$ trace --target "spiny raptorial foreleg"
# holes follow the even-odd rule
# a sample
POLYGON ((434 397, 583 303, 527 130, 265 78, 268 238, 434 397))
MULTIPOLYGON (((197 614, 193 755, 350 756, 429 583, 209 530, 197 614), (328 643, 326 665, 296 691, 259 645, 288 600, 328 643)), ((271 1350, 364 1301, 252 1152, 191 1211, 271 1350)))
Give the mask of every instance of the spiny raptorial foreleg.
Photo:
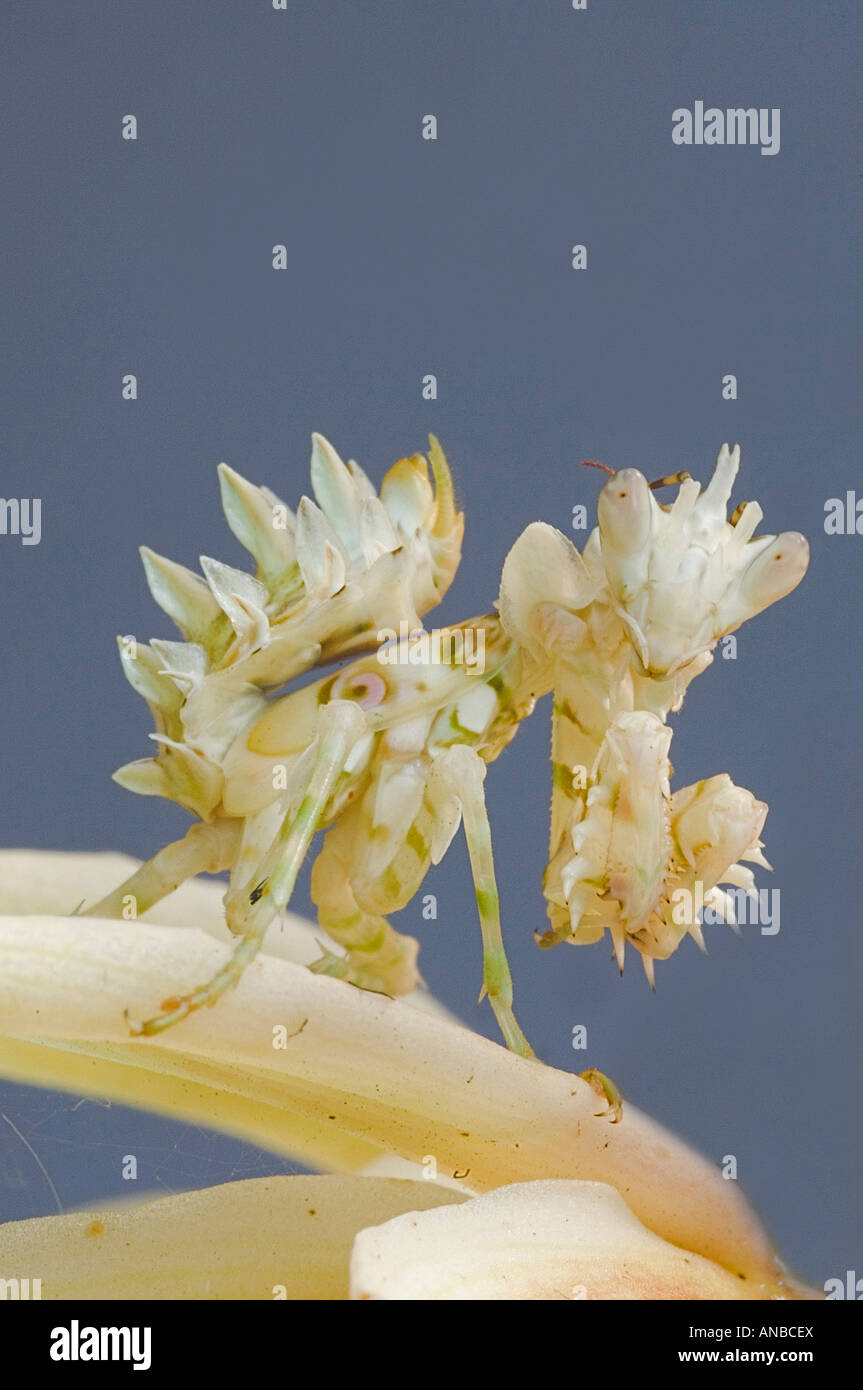
POLYGON ((239 939, 226 965, 211 980, 185 996, 165 1001, 160 1014, 142 1023, 130 1023, 133 1033, 153 1034, 161 1032, 205 1005, 213 1005, 229 987, 237 983, 258 952, 269 924, 289 901, 301 865, 350 752, 366 729, 366 721, 358 705, 345 701, 333 701, 321 708, 316 742, 317 752, 305 792, 296 812, 290 811, 259 869, 242 889, 229 891, 226 900, 228 924, 239 939))

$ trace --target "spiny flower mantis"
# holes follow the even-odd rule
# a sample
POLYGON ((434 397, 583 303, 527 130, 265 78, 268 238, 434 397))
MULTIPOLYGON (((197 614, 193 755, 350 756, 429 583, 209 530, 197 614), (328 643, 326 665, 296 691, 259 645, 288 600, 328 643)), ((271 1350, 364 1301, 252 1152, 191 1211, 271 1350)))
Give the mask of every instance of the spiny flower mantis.
POLYGON ((184 642, 153 640, 147 647, 120 640, 125 673, 154 713, 158 756, 121 767, 114 778, 132 791, 175 799, 199 818, 182 840, 166 846, 88 914, 121 917, 131 901, 140 914, 197 872, 230 871, 225 917, 238 942, 223 970, 190 994, 164 1001, 159 1015, 130 1023, 134 1034, 157 1034, 223 995, 253 959, 271 922, 287 904, 316 830, 329 827, 311 877, 320 924, 346 954, 325 953, 311 968, 367 989, 400 995, 417 984, 417 942, 390 927, 386 914, 406 906, 464 823, 484 946, 483 985, 509 1048, 531 1055, 513 1012, 483 785, 486 765, 504 749, 541 696, 553 692, 553 787, 550 854, 543 885, 551 924, 539 944, 595 942, 608 930, 621 969, 627 940, 640 952, 651 984, 654 960, 668 958, 687 932, 702 943, 697 915, 679 912, 678 890, 700 886, 702 902, 734 919, 722 882, 752 891, 752 873, 741 860, 765 865, 760 837, 767 807, 722 775, 670 794, 668 713, 679 709, 690 681, 710 664, 716 641, 796 587, 809 563, 806 541, 796 533, 752 539, 762 510, 752 501, 725 517, 740 454, 724 445, 706 491, 685 473, 651 484, 634 468, 612 474, 599 496, 597 525, 580 555, 570 540, 544 522, 530 524, 505 559, 497 611, 444 631, 434 652, 450 651, 444 662, 414 651, 404 665, 372 647, 382 630, 413 631, 446 591, 458 566, 463 527, 446 461, 434 436, 429 451, 434 487, 423 456, 402 459, 386 474, 378 496, 363 471, 315 434, 310 468, 316 503, 304 497, 295 516, 275 495, 220 465, 223 505, 230 527, 256 561, 255 576, 202 557, 204 579, 148 550, 141 550, 151 593, 180 629, 184 642), (367 653, 285 695, 272 697, 290 680, 366 648, 367 653), (481 634, 486 666, 459 664, 452 656, 481 634), (679 485, 672 505, 658 504, 654 490, 679 485))

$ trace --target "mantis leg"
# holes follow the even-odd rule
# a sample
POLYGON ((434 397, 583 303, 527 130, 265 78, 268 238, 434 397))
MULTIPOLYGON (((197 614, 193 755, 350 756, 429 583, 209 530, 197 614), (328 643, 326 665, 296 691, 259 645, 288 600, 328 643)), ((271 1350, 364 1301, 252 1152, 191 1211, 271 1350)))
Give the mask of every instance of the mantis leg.
POLYGON ((199 873, 217 873, 231 867, 241 824, 235 820, 221 820, 208 825, 200 822, 193 825, 183 838, 168 845, 140 867, 118 887, 79 915, 102 918, 137 917, 177 889, 184 882, 199 873))
POLYGON ((226 903, 228 925, 239 939, 226 965, 208 982, 187 995, 165 1001, 160 1014, 144 1022, 131 1024, 134 1034, 156 1035, 205 1005, 212 1006, 228 988, 237 983, 258 952, 268 926, 289 901, 301 865, 352 747, 366 730, 366 721, 358 705, 347 701, 334 701, 322 707, 316 741, 317 752, 306 789, 296 813, 289 812, 259 868, 241 889, 228 892, 226 903))
POLYGON ((486 767, 478 753, 464 745, 454 745, 439 756, 435 763, 434 774, 460 805, 478 905, 483 945, 483 987, 479 996, 480 1000, 487 994, 508 1048, 524 1057, 535 1056, 513 1014, 513 986, 502 938, 498 894, 495 877, 490 830, 483 789, 486 767))
POLYGON ((385 916, 363 910, 357 901, 351 879, 352 870, 365 842, 362 805, 354 803, 327 832, 322 849, 313 867, 311 887, 320 925, 348 951, 344 957, 328 952, 310 966, 313 972, 344 979, 361 988, 393 995, 404 994, 415 988, 420 979, 416 965, 419 943, 412 937, 402 935, 391 926, 385 916))

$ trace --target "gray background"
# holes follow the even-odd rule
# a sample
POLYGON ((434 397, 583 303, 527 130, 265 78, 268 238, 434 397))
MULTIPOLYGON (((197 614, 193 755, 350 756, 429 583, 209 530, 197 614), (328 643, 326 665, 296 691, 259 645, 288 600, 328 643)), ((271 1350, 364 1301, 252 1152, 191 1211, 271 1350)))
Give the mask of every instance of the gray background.
MULTIPOLYGON (((491 606, 505 553, 523 526, 539 517, 567 530, 573 503, 594 505, 601 478, 576 466, 583 456, 656 474, 687 467, 705 481, 723 439, 743 444, 741 497, 761 500, 769 530, 803 529, 813 545, 812 569, 800 590, 740 632, 737 662, 719 660, 696 684, 674 726, 676 786, 724 770, 771 804, 765 839, 783 901, 779 936, 711 927, 707 960, 687 941, 648 990, 636 959, 620 980, 605 947, 539 953, 549 788, 547 702, 488 774, 491 814, 519 1017, 542 1056, 563 1068, 603 1067, 631 1098, 716 1158, 736 1154, 740 1178, 791 1263, 816 1282, 863 1265, 859 1228, 860 1086, 860 537, 825 537, 823 502, 860 484, 859 98, 860 6, 835 0, 658 0, 636 3, 454 3, 293 3, 279 13, 265 0, 44 3, 4 6, 5 110, 3 495, 43 498, 43 540, 37 548, 0 536, 4 678, 2 843, 151 854, 188 823, 176 806, 131 796, 108 780, 116 765, 149 752, 147 711, 120 674, 114 634, 174 635, 149 598, 135 550, 141 541, 193 567, 200 551, 243 563, 219 510, 215 466, 222 459, 294 502, 306 488, 310 430, 319 429, 374 477, 436 430, 449 454, 467 517, 465 561, 439 616, 452 622, 491 606), (671 110, 695 103, 782 108, 782 151, 673 146, 671 110), (121 401, 123 373, 138 374, 140 400, 121 401), (588 271, 569 268, 574 242, 589 245, 588 271), (420 399, 423 373, 438 373, 439 400, 420 399), (139 117, 137 144, 119 138, 124 113, 139 117), (269 268, 274 243, 288 244, 288 272, 269 268), (723 373, 738 374, 739 400, 720 399, 723 373), (588 1053, 570 1048, 573 1024, 588 1025, 588 1053), (439 118, 437 143, 419 138, 424 113, 439 118)), ((4 1084, 0 1107, 37 1153, 65 1207, 121 1189, 120 1155, 137 1152, 142 1183, 160 1191, 289 1169, 272 1155, 142 1114, 4 1084)), ((422 967, 433 989, 471 1025, 496 1036, 488 1006, 476 1009, 481 959, 466 856, 460 839, 428 884, 440 899, 438 922, 422 923, 417 903, 397 923, 423 936, 422 967)), ((0 1216, 33 1215, 56 1209, 47 1179, 9 1124, 0 1120, 0 1216)))

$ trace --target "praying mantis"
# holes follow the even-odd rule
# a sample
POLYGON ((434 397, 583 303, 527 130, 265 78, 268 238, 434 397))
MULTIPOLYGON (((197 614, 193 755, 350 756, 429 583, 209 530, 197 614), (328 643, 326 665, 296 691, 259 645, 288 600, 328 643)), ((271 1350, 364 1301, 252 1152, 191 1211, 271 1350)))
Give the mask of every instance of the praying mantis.
POLYGON ((369 990, 398 996, 417 985, 417 941, 394 930, 386 917, 409 902, 464 825, 483 944, 483 984, 507 1047, 525 1057, 533 1054, 513 1012, 513 986, 504 948, 484 782, 486 766, 504 750, 541 697, 552 693, 552 792, 550 849, 543 882, 550 926, 536 937, 541 946, 596 943, 608 931, 621 971, 627 943, 639 951, 651 985, 655 959, 667 959, 687 933, 703 946, 697 914, 677 911, 680 888, 700 889, 700 900, 733 921, 733 909, 721 882, 753 892, 752 862, 768 867, 760 837, 768 807, 723 774, 671 793, 667 715, 680 709, 690 681, 710 664, 717 641, 797 586, 809 563, 806 541, 797 533, 754 538, 762 509, 750 501, 725 517, 740 454, 724 445, 706 490, 684 472, 651 484, 634 468, 611 472, 598 498, 598 523, 580 554, 570 539, 542 521, 529 524, 505 558, 497 610, 441 631, 433 654, 401 639, 380 648, 383 633, 421 631, 421 619, 444 596, 459 564, 464 523, 445 456, 433 435, 428 453, 398 460, 378 491, 354 461, 345 464, 324 437, 313 434, 312 490, 294 514, 275 494, 220 464, 222 500, 228 524, 256 562, 254 576, 203 556, 203 578, 144 548, 141 552, 151 593, 180 629, 183 641, 119 639, 124 671, 155 717, 157 756, 121 767, 114 779, 132 791, 175 799, 197 817, 187 834, 152 857, 86 915, 119 917, 130 899, 141 914, 194 874, 231 871, 224 908, 236 945, 220 972, 187 995, 166 1000, 153 1018, 129 1021, 134 1035, 160 1034, 203 1006, 213 1006, 255 958, 269 926, 287 905, 316 832, 325 832, 310 883, 321 926, 342 953, 329 949, 309 968, 369 990), (456 659, 467 647, 484 652, 482 666, 456 659), (658 490, 677 486, 672 504, 657 502, 658 490), (312 674, 318 677, 280 695, 287 683, 312 674))

